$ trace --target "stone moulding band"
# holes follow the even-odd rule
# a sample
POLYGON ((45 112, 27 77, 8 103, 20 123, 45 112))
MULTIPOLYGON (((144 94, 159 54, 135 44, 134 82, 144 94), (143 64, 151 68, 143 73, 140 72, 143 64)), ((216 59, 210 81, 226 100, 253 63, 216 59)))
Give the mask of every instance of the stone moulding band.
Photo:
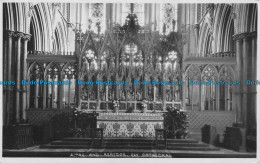
POLYGON ((153 114, 149 113, 150 114, 144 113, 99 113, 99 116, 107 115, 110 116, 118 116, 122 115, 129 116, 150 116, 148 117, 155 116, 162 116, 162 114, 158 114, 158 113, 153 114))
POLYGON ((127 121, 163 121, 163 117, 118 117, 114 116, 116 117, 108 116, 110 117, 103 116, 99 117, 98 115, 97 120, 102 121, 125 121, 129 120, 127 121))
POLYGON ((100 113, 98 117, 97 116, 97 120, 108 121, 106 120, 119 121, 126 121, 124 120, 133 121, 163 121, 164 117, 163 118, 162 114, 153 114, 137 113, 100 113))

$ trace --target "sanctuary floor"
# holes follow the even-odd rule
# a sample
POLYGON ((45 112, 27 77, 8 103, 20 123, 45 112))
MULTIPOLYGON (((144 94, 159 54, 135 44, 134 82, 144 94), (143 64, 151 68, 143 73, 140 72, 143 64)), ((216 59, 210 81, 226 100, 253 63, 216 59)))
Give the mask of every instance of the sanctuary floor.
POLYGON ((160 148, 153 146, 151 142, 154 139, 104 139, 104 145, 99 148, 92 148, 89 143, 91 139, 85 138, 66 138, 59 141, 54 141, 48 144, 43 145, 39 146, 35 146, 24 149, 17 150, 13 149, 3 149, 3 157, 74 157, 97 158, 142 158, 140 157, 147 158, 255 158, 257 153, 242 153, 217 147, 200 142, 196 140, 190 139, 173 139, 167 140, 167 148, 160 148))

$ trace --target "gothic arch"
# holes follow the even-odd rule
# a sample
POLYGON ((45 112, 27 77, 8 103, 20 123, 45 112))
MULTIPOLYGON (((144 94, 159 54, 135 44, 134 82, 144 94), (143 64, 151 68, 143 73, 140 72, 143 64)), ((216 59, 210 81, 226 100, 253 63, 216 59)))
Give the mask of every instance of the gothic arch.
POLYGON ((74 67, 75 68, 75 72, 77 75, 77 70, 76 66, 74 62, 69 62, 65 64, 61 70, 62 77, 64 74, 66 69, 70 66, 74 67))
POLYGON ((201 26, 200 24, 199 39, 199 48, 198 50, 200 55, 205 56, 209 50, 212 51, 210 50, 208 45, 210 40, 208 38, 212 37, 211 36, 210 28, 208 22, 204 19, 202 22, 201 26))
POLYGON ((4 29, 9 30, 17 31, 22 32, 28 32, 26 31, 27 23, 27 19, 29 19, 28 15, 29 14, 25 12, 29 10, 29 3, 3 3, 3 16, 6 27, 5 25, 4 29))
POLYGON ((234 12, 235 22, 234 20, 235 26, 235 34, 238 34, 248 32, 252 32, 257 31, 257 4, 236 4, 234 7, 234 12))
POLYGON ((199 37, 199 51, 200 55, 204 56, 210 53, 226 52, 230 52, 234 51, 233 43, 233 39, 232 37, 234 34, 234 21, 232 15, 233 10, 231 5, 227 4, 218 4, 214 6, 214 15, 209 16, 205 16, 202 21, 200 26, 199 37), (212 25, 208 19, 213 19, 212 25))
POLYGON ((224 65, 220 68, 219 73, 219 79, 222 80, 226 80, 226 79, 230 80, 234 80, 235 78, 235 73, 233 69, 230 65, 224 65))
POLYGON ((114 47, 113 43, 111 39, 110 33, 108 31, 105 36, 105 37, 102 47, 100 51, 100 54, 104 54, 102 53, 107 50, 111 50, 114 54, 115 55, 116 55, 116 51, 114 47))
POLYGON ((200 68, 197 66, 193 64, 191 65, 186 69, 185 74, 185 79, 190 80, 188 79, 197 80, 201 80, 201 73, 202 75, 200 68))
POLYGON ((58 31, 60 31, 61 49, 63 51, 67 50, 66 47, 67 47, 66 43, 67 33, 66 24, 61 17, 59 12, 54 13, 55 10, 52 10, 53 6, 49 3, 39 3, 35 4, 29 3, 3 3, 3 10, 4 26, 5 24, 4 30, 11 30, 31 34, 35 37, 30 41, 33 41, 34 48, 29 50, 44 51, 52 51, 53 32, 57 28, 53 28, 56 26, 52 22, 53 17, 55 16, 56 23, 58 27, 58 31))
POLYGON ((48 73, 48 69, 51 68, 52 65, 56 66, 58 69, 58 74, 56 74, 60 77, 62 71, 60 67, 57 63, 53 62, 52 62, 48 64, 45 69, 44 73, 44 77, 45 79, 48 73))
POLYGON ((233 40, 232 36, 234 35, 234 22, 232 18, 232 6, 228 4, 220 4, 216 5, 216 14, 214 22, 214 29, 213 33, 214 37, 214 42, 213 51, 214 53, 218 52, 222 52, 233 51, 233 40))
MULTIPOLYGON (((30 78, 33 74, 31 72, 34 67, 38 65, 40 69, 41 72, 42 70, 42 74, 40 75, 44 75, 44 69, 41 64, 37 62, 33 62, 28 69, 28 76, 29 80, 30 78)), ((43 79, 43 76, 42 77, 43 79)))
POLYGON ((214 81, 218 80, 219 74, 218 76, 218 72, 215 66, 211 65, 208 65, 203 69, 202 74, 202 80, 216 80, 214 81))
POLYGON ((81 51, 82 51, 81 56, 82 58, 83 53, 88 49, 92 49, 98 57, 98 50, 93 40, 92 34, 89 32, 87 35, 86 39, 81 51))

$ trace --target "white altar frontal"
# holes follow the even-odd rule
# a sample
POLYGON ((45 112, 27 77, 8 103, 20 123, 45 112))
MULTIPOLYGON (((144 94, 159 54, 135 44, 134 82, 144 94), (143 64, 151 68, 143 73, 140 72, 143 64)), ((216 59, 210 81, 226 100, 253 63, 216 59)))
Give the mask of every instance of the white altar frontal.
POLYGON ((97 128, 102 128, 104 129, 103 136, 106 137, 155 137, 155 129, 162 129, 164 128, 163 121, 164 123, 164 118, 162 113, 110 113, 99 113, 99 116, 97 116, 97 128))

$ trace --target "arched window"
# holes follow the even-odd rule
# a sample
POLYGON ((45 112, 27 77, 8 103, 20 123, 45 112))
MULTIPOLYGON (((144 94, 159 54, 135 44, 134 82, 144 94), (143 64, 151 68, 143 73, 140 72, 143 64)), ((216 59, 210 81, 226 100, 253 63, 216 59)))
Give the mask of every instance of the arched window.
MULTIPOLYGON (((231 92, 232 88, 232 85, 228 85, 227 84, 223 85, 220 85, 219 103, 219 110, 222 111, 231 111, 232 109, 232 96, 231 92)), ((220 71, 220 80, 223 81, 233 81, 234 77, 232 69, 230 67, 224 66, 220 71)))
POLYGON ((200 85, 193 84, 192 81, 196 81, 197 82, 201 80, 201 74, 200 70, 197 66, 193 65, 191 65, 186 71, 186 105, 188 109, 199 110, 200 102, 200 85))
POLYGON ((104 33, 105 31, 106 26, 105 19, 105 10, 106 5, 103 3, 91 3, 89 6, 89 11, 90 19, 88 21, 88 29, 89 27, 91 31, 92 30, 96 33, 104 33))
POLYGON ((161 34, 164 33, 167 35, 168 34, 173 31, 176 32, 177 30, 177 4, 167 3, 163 3, 165 4, 161 4, 160 19, 160 26, 159 30, 161 34))
MULTIPOLYGON (((29 108, 42 108, 42 99, 43 89, 42 85, 38 84, 33 84, 29 86, 29 98, 28 96, 29 104, 29 108)), ((43 76, 44 76, 44 72, 42 67, 37 63, 34 63, 30 69, 29 73, 29 77, 30 81, 35 81, 39 82, 39 81, 44 79, 43 76)))
MULTIPOLYGON (((134 3, 133 6, 133 13, 137 15, 135 16, 137 16, 139 25, 142 26, 144 25, 144 4, 142 3, 134 3)), ((128 16, 129 13, 131 13, 131 4, 129 3, 123 3, 122 6, 122 22, 124 25, 127 16, 128 16)))
POLYGON ((76 68, 74 64, 68 64, 70 65, 66 66, 63 72, 63 81, 69 81, 72 83, 67 85, 64 84, 63 86, 64 86, 63 90, 64 92, 64 96, 62 97, 62 101, 63 105, 70 107, 70 106, 75 104, 76 102, 75 96, 76 84, 76 77, 77 73, 76 72, 76 68))
MULTIPOLYGON (((48 85, 47 86, 47 99, 47 108, 58 108, 58 101, 59 103, 58 94, 58 85, 50 84, 48 85)), ((54 64, 56 63, 50 63, 52 64, 48 65, 46 69, 47 69, 46 72, 45 80, 49 82, 58 82, 60 78, 60 71, 58 65, 54 64)))
MULTIPOLYGON (((215 86, 212 82, 211 84, 202 85, 202 91, 201 89, 202 95, 202 104, 201 106, 202 110, 216 110, 216 84, 215 86)), ((218 74, 216 68, 211 65, 209 65, 205 67, 202 73, 202 80, 204 81, 208 81, 213 80, 211 81, 216 81, 219 79, 217 78, 218 74)))

